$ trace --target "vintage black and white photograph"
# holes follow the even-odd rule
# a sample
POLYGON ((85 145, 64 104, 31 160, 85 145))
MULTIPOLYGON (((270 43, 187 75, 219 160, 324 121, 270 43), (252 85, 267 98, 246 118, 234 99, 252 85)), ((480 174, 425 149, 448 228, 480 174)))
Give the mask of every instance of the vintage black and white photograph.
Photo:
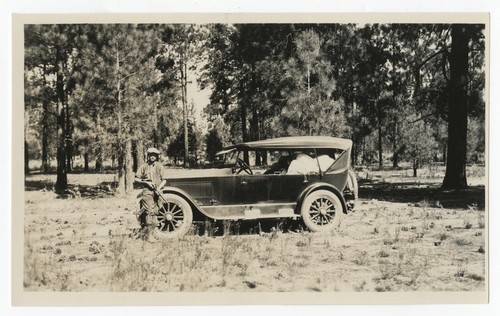
POLYGON ((487 117, 488 15, 484 14, 407 22, 354 17, 350 20, 310 16, 272 20, 228 18, 172 19, 106 21, 102 22, 19 18, 21 34, 22 92, 18 105, 23 107, 24 180, 22 214, 22 286, 23 293, 101 292, 192 293, 276 293, 339 294, 458 293, 477 303, 488 301, 487 117))

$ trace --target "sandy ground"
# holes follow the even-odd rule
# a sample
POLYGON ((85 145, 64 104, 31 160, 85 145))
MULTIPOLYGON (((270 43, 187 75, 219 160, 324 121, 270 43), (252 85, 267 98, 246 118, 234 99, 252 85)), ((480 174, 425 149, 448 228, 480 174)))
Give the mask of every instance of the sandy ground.
MULTIPOLYGON (((288 230, 270 229, 260 233, 208 237, 191 234, 180 240, 161 241, 150 243, 128 237, 138 225, 133 214, 136 208, 135 193, 125 197, 116 197, 106 190, 114 175, 81 175, 69 175, 70 183, 87 186, 87 196, 65 199, 59 198, 50 190, 54 175, 33 175, 26 178, 24 282, 27 291, 273 291, 349 291, 372 292, 395 291, 486 291, 486 241, 484 204, 467 200, 459 207, 431 198, 422 198, 418 195, 407 200, 361 195, 355 211, 345 217, 339 229, 329 234, 310 233, 299 229, 288 230)), ((364 181, 362 192, 372 192, 374 183, 364 181)), ((399 182, 384 180, 380 190, 393 191, 385 184, 399 182)), ((429 186, 436 185, 438 180, 426 179, 429 186)))

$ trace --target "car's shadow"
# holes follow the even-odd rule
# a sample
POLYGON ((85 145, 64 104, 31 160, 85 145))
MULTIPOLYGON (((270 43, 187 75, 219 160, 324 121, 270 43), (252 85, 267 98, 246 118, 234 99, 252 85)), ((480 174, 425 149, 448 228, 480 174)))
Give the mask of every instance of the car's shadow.
POLYGON ((453 208, 474 208, 484 210, 486 197, 485 192, 485 186, 481 185, 471 186, 465 189, 455 190, 443 190, 440 183, 425 183, 417 181, 409 182, 391 182, 391 183, 375 180, 359 179, 359 198, 362 200, 372 200, 372 199, 384 201, 407 203, 414 205, 426 205, 434 207, 453 208))
POLYGON ((276 233, 303 233, 308 231, 302 220, 295 220, 288 218, 274 219, 248 220, 229 220, 217 221, 193 222, 191 234, 192 235, 215 237, 228 236, 257 235, 273 237, 276 233))

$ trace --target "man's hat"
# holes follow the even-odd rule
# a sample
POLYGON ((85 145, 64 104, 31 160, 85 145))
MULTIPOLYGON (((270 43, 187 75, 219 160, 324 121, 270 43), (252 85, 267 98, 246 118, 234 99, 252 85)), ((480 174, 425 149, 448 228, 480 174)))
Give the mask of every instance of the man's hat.
POLYGON ((152 148, 148 148, 147 151, 147 155, 156 154, 156 155, 160 155, 160 151, 158 149, 151 147, 152 148))

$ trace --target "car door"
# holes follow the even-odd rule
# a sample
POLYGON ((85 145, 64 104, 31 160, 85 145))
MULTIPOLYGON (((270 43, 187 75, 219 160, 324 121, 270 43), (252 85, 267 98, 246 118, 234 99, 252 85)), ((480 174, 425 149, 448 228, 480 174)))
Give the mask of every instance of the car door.
POLYGON ((291 203, 296 202, 299 195, 305 188, 313 182, 318 181, 318 175, 287 174, 283 174, 281 175, 269 175, 269 201, 277 203, 291 203))
POLYGON ((254 175, 241 174, 237 183, 239 192, 240 194, 239 198, 240 200, 239 204, 250 204, 265 203, 269 201, 269 196, 268 183, 269 175, 261 174, 252 174, 254 175))
POLYGON ((239 204, 240 188, 240 175, 227 175, 229 176, 218 177, 216 180, 216 197, 212 204, 215 205, 232 205, 239 204))

